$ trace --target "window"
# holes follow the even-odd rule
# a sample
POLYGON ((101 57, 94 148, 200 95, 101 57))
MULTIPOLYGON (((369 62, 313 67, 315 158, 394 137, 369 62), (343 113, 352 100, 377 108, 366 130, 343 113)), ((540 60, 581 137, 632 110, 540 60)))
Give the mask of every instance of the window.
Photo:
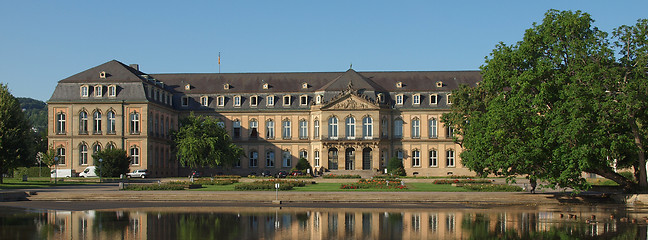
POLYGON ((267 106, 274 106, 274 96, 267 96, 266 99, 267 106))
POLYGON ((285 167, 291 167, 291 155, 290 151, 286 150, 282 151, 282 166, 285 167))
POLYGON ((65 165, 66 163, 66 151, 65 147, 61 146, 59 146, 56 151, 58 159, 58 164, 61 165, 65 165))
POLYGON ((254 151, 252 151, 250 152, 249 163, 249 167, 257 167, 258 165, 258 152, 254 151))
POLYGON ((432 105, 436 105, 438 101, 437 102, 437 97, 439 97, 435 94, 431 94, 429 97, 429 104, 432 105))
POLYGON ((307 139, 308 137, 308 128, 307 121, 305 120, 300 120, 299 125, 299 138, 302 139, 307 139))
POLYGON ((412 118, 411 131, 411 137, 414 138, 420 138, 420 121, 418 118, 414 118, 413 120, 412 118))
POLYGON ((308 159, 307 152, 308 151, 303 150, 302 149, 299 153, 300 160, 301 158, 305 159, 308 159))
POLYGON ((402 162, 403 158, 404 158, 404 154, 402 150, 401 151, 400 149, 396 151, 396 156, 398 160, 402 162))
POLYGON ((98 85, 94 87, 94 93, 95 97, 102 97, 103 92, 103 88, 102 85, 98 85))
POLYGON ((331 117, 328 122, 329 124, 328 131, 328 135, 329 139, 337 139, 338 135, 338 121, 337 117, 331 117))
POLYGON ((88 130, 88 116, 86 112, 84 111, 83 111, 79 113, 79 134, 87 134, 88 130))
POLYGON ((282 123, 282 135, 283 139, 290 139, 291 137, 291 124, 290 120, 284 120, 282 123))
POLYGON ((234 161, 234 167, 236 168, 240 168, 241 166, 241 161, 242 155, 241 158, 237 159, 235 163, 234 161))
POLYGON ((184 108, 185 107, 189 105, 189 98, 186 96, 182 96, 181 100, 181 104, 184 108))
POLYGON ((447 159, 447 166, 450 167, 455 167, 455 154, 453 150, 451 148, 449 151, 448 149, 446 153, 447 159))
POLYGON ((388 161, 388 157, 387 157, 388 155, 387 150, 383 150, 381 153, 381 166, 384 167, 387 165, 388 161))
POLYGON ((241 136, 241 124, 239 120, 234 120, 233 123, 233 138, 240 138, 241 136))
POLYGON ((397 138, 402 138, 403 136, 403 120, 399 119, 396 119, 394 122, 394 137, 397 138))
POLYGON ((402 81, 401 83, 400 81, 396 83, 396 87, 398 88, 402 88, 403 86, 402 81))
POLYGON ((438 160, 437 151, 435 150, 430 150, 429 153, 429 166, 432 167, 437 167, 438 165, 438 160))
POLYGON ((446 138, 453 138, 454 136, 454 128, 453 130, 452 126, 447 126, 446 129, 446 134, 447 132, 446 138))
POLYGON ((275 137, 275 130, 274 121, 272 120, 268 120, 266 123, 266 138, 269 139, 274 139, 275 137))
POLYGON ((441 81, 437 81, 436 83, 436 87, 442 87, 443 86, 443 82, 441 81))
POLYGON ((108 96, 111 97, 115 97, 116 95, 116 87, 115 85, 112 85, 108 86, 108 96))
POLYGON ((204 106, 208 106, 209 102, 209 98, 206 96, 202 96, 200 100, 201 101, 201 105, 204 106))
POLYGON ((316 104, 321 104, 322 102, 322 96, 321 95, 317 95, 316 98, 316 104))
POLYGON ((283 105, 285 106, 289 106, 291 103, 291 96, 289 95, 285 95, 283 98, 283 105))
POLYGON ((101 74, 98 76, 102 79, 105 79, 106 77, 106 73, 107 72, 103 71, 99 73, 101 74))
POLYGON ((429 124, 428 128, 429 132, 429 138, 437 138, 438 136, 438 130, 437 121, 435 118, 431 118, 430 120, 429 118, 429 124))
POLYGON ((95 143, 93 146, 93 154, 95 154, 101 151, 102 149, 101 145, 99 143, 95 143))
POLYGON ((388 122, 387 118, 383 118, 382 121, 381 127, 382 129, 381 133, 384 138, 388 137, 388 132, 389 134, 388 128, 389 130, 388 126, 388 122))
POLYGON ((269 84, 268 83, 264 83, 262 86, 263 89, 268 89, 269 88, 269 84))
POLYGON ((102 126, 102 116, 100 112, 99 111, 95 111, 93 115, 94 129, 94 134, 101 134, 102 129, 101 124, 102 126))
POLYGON ((139 152, 139 148, 136 146, 132 146, 130 149, 131 160, 131 164, 134 165, 139 165, 140 163, 139 159, 140 157, 139 152))
POLYGON ((317 151, 314 151, 314 165, 315 167, 319 167, 320 165, 320 155, 319 151, 315 150, 317 151))
POLYGON ((250 138, 255 139, 258 137, 258 122, 254 119, 253 119, 249 122, 249 126, 250 138))
POLYGON ((239 107, 237 106, 241 106, 241 96, 234 96, 233 101, 234 106, 239 107))
POLYGON ((348 117, 345 122, 346 122, 346 131, 345 131, 347 139, 355 139, 355 118, 353 117, 348 117))
POLYGON ((275 155, 274 151, 270 151, 272 150, 266 152, 266 167, 274 167, 275 155))
POLYGON ((87 165, 88 163, 88 146, 84 143, 82 143, 79 147, 79 164, 82 165, 87 165))
POLYGON ((154 94, 155 92, 154 99, 155 101, 159 101, 160 99, 160 91, 157 89, 155 89, 155 90, 154 94))
POLYGON ((302 105, 303 106, 308 104, 308 96, 304 95, 300 96, 300 105, 302 105))
POLYGON ((109 111, 107 115, 108 121, 108 134, 115 133, 116 127, 116 119, 115 112, 111 111, 109 111))
POLYGON ((217 96, 217 106, 221 106, 220 107, 224 106, 225 102, 225 100, 224 96, 217 96))
POLYGON ((371 139, 373 135, 373 121, 371 117, 369 116, 365 116, 367 117, 363 118, 363 137, 366 139, 371 139))
POLYGON ((307 84, 309 83, 304 82, 303 84, 302 82, 302 87, 303 89, 307 89, 309 85, 307 84))
POLYGON ((319 138, 320 132, 320 127, 319 120, 315 120, 314 123, 314 138, 319 138))
POLYGON ((140 122, 139 124, 140 119, 140 115, 137 111, 133 111, 130 115, 130 130, 131 134, 139 134, 140 132, 140 122))
POLYGON ((413 150, 412 153, 412 167, 420 167, 420 151, 418 150, 413 150))
POLYGON ((80 87, 80 93, 81 97, 88 97, 89 95, 89 90, 88 86, 85 85, 80 87))
POLYGON ((414 94, 412 98, 412 104, 415 105, 419 105, 420 103, 420 95, 418 94, 414 94))
POLYGON ((258 104, 258 96, 251 96, 250 99, 250 106, 257 106, 258 104))
POLYGON ((401 94, 397 95, 396 96, 396 104, 398 105, 402 105, 403 103, 403 95, 401 94))
POLYGON ((114 143, 110 142, 107 144, 106 150, 107 149, 115 149, 116 148, 114 143))
POLYGON ((377 99, 379 103, 384 103, 385 101, 384 94, 382 93, 378 93, 377 95, 377 99))
POLYGON ((447 104, 452 104, 452 94, 447 94, 446 101, 447 99, 447 104))
POLYGON ((223 87, 225 90, 229 90, 230 88, 230 84, 227 83, 223 85, 223 87))

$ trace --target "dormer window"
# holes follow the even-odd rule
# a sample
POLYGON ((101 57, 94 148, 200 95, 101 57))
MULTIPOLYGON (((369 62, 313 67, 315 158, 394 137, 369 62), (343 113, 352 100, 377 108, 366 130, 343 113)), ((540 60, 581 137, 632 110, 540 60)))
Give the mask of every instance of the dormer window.
POLYGON ((104 71, 100 72, 99 76, 101 79, 105 79, 106 77, 106 73, 107 72, 104 71))
POLYGON ((275 97, 271 95, 272 96, 267 96, 266 99, 267 106, 274 106, 275 102, 275 97))
POLYGON ((403 86, 402 81, 401 83, 400 81, 396 83, 396 87, 398 88, 402 88, 403 86))
POLYGON ((250 99, 250 106, 253 106, 254 107, 258 105, 258 96, 251 96, 250 99))
POLYGON ((322 100, 322 96, 321 95, 317 95, 316 98, 316 104, 321 104, 322 100))
POLYGON ((438 88, 443 86, 443 82, 441 81, 437 81, 436 83, 436 87, 438 87, 438 88))
POLYGON ((223 87, 225 90, 229 90, 230 88, 230 84, 227 83, 223 85, 223 87))
POLYGON ((419 105, 420 103, 420 94, 414 94, 412 97, 412 104, 415 105, 419 105))
POLYGON ((207 96, 202 96, 201 99, 201 105, 204 106, 208 106, 209 102, 209 97, 207 96))
POLYGON ((264 83, 262 87, 264 88, 262 89, 269 89, 269 84, 268 83, 264 83))
POLYGON ((283 105, 286 106, 290 106, 291 102, 291 96, 289 95, 285 95, 283 98, 283 105))
POLYGON ((181 99, 181 106, 186 107, 189 105, 189 98, 186 96, 182 96, 181 99))
POLYGON ((396 94, 396 104, 398 105, 402 105, 403 103, 403 98, 404 98, 402 94, 398 94, 397 96, 396 94))
POLYGON ((184 90, 190 90, 191 89, 191 85, 190 84, 186 84, 184 88, 186 89, 184 90))
POLYGON ((89 95, 89 87, 86 85, 84 85, 80 87, 80 96, 83 97, 88 97, 89 95))
POLYGON ((234 96, 233 101, 233 105, 237 107, 240 107, 241 105, 241 96, 234 96))
POLYGON ((303 84, 302 82, 302 87, 303 89, 307 89, 308 87, 308 83, 304 82, 303 84))
POLYGON ((446 101, 447 99, 447 104, 452 104, 452 94, 447 94, 447 98, 446 101))
POLYGON ((382 93, 378 93, 377 95, 377 99, 379 103, 384 103, 385 101, 384 94, 382 93))
POLYGON ((108 96, 111 97, 115 97, 116 95, 116 87, 115 85, 112 85, 108 86, 108 96))
POLYGON ((300 97, 300 105, 304 106, 308 104, 308 97, 307 95, 303 95, 301 96, 300 97))
POLYGON ((225 99, 224 96, 217 96, 216 101, 217 99, 217 106, 222 107, 224 106, 225 99))
POLYGON ((103 91, 103 86, 101 85, 96 85, 94 88, 94 93, 95 97, 102 97, 103 92, 102 89, 103 91))
POLYGON ((436 105, 438 101, 437 97, 439 97, 435 94, 431 94, 429 97, 429 104, 432 105, 436 105))

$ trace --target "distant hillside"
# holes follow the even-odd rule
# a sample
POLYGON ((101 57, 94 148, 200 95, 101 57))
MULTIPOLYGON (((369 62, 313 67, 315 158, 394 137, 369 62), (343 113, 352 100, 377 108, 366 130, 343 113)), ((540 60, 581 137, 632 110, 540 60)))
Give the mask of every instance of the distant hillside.
POLYGON ((45 102, 36 99, 28 98, 18 97, 21 107, 26 117, 32 125, 38 132, 42 132, 46 131, 47 127, 47 106, 45 102))

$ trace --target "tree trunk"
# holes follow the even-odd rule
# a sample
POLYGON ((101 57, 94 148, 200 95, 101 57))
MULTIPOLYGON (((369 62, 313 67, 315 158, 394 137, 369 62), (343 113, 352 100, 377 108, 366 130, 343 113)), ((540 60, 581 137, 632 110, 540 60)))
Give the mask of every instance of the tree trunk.
POLYGON ((644 150, 641 136, 633 113, 630 116, 630 124, 635 144, 638 149, 638 169, 634 170, 639 172, 638 184, 641 190, 645 190, 648 186, 646 171, 646 167, 645 152, 644 150))
POLYGON ((599 168, 595 169, 590 169, 592 170, 587 172, 589 172, 597 174, 603 177, 611 180, 615 182, 621 186, 624 190, 624 191, 629 192, 636 190, 637 184, 635 183, 631 180, 613 171, 608 168, 602 169, 599 168))

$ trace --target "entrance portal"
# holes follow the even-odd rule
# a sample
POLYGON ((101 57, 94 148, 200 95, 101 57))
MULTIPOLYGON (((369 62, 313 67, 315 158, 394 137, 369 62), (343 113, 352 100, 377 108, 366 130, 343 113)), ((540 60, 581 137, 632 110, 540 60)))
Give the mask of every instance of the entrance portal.
POLYGON ((346 149, 345 160, 345 170, 354 170, 354 164, 355 154, 355 150, 352 148, 348 148, 346 149))
POLYGON ((337 170, 338 168, 338 150, 335 148, 331 148, 329 149, 328 158, 328 166, 330 170, 337 170))
POLYGON ((365 170, 370 170, 371 168, 371 148, 365 148, 363 149, 362 162, 362 169, 365 170))

